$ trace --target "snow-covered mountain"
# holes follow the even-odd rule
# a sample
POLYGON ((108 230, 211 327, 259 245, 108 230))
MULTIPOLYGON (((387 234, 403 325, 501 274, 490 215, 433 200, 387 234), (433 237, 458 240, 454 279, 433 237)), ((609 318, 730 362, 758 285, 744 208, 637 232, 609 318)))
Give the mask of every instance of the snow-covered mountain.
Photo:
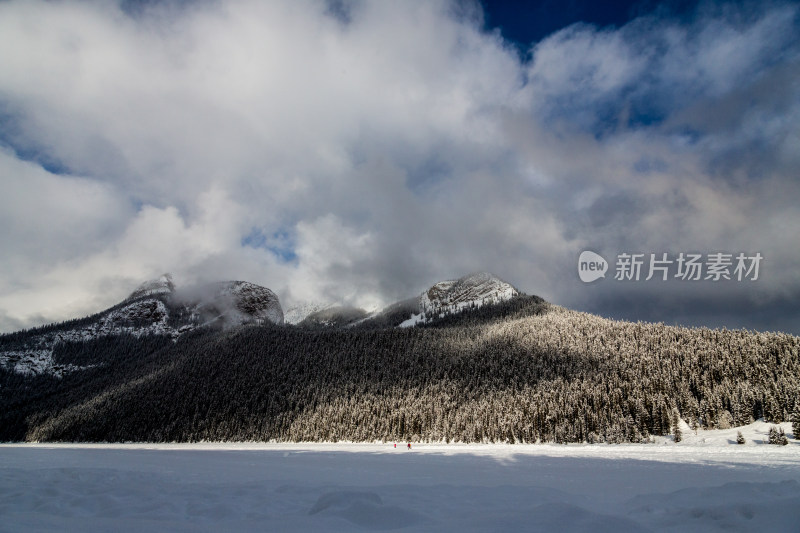
POLYGON ((444 314, 455 313, 465 309, 477 308, 487 304, 496 304, 510 299, 521 294, 516 288, 491 273, 480 272, 468 275, 455 280, 449 280, 438 282, 422 293, 418 298, 419 306, 418 312, 412 314, 411 317, 401 323, 400 327, 409 327, 444 314))
POLYGON ((509 299, 520 294, 518 290, 508 283, 488 272, 481 272, 468 275, 455 280, 449 280, 436 283, 420 296, 420 304, 422 312, 429 313, 456 312, 468 307, 477 307, 485 304, 498 303, 509 299))
POLYGON ((777 424, 798 413, 793 399, 800 360, 800 338, 789 335, 694 328, 616 321, 555 306, 536 296, 520 294, 514 287, 492 275, 482 273, 437 283, 415 298, 398 302, 375 315, 341 305, 311 314, 300 327, 242 327, 225 331, 226 326, 248 322, 278 323, 284 318, 279 302, 270 289, 244 282, 225 282, 182 288, 165 278, 144 284, 141 295, 93 316, 0 337, 0 440, 144 442, 231 440, 361 442, 389 439, 398 441, 639 443, 673 434, 676 444, 687 426, 704 428, 742 426, 760 418, 777 424), (396 327, 413 323, 414 318, 425 323, 410 331, 396 327), (629 390, 627 395, 607 395, 614 388, 629 390), (557 413, 557 423, 536 413, 557 413), (428 416, 444 408, 441 418, 428 416), (726 375, 742 377, 735 384, 726 375))
MULTIPOLYGON (((283 311, 278 298, 270 289, 245 281, 230 281, 209 283, 180 288, 176 287, 170 274, 165 274, 158 278, 147 281, 140 285, 122 304, 130 302, 121 309, 112 311, 101 322, 114 324, 135 322, 144 329, 152 329, 157 322, 168 328, 166 322, 169 317, 173 318, 172 322, 187 322, 191 326, 214 324, 228 327, 250 323, 260 323, 269 322, 280 325, 284 322, 283 311)), ((148 331, 148 333, 172 333, 169 331, 148 331)))
POLYGON ((93 316, 39 329, 22 335, 23 341, 4 340, 0 345, 0 366, 18 373, 33 374, 45 373, 58 376, 79 370, 80 366, 60 364, 53 356, 54 348, 60 343, 79 342, 115 335, 166 335, 176 339, 188 331, 204 326, 227 328, 250 323, 296 324, 309 328, 386 327, 407 327, 444 315, 508 300, 520 294, 513 286, 488 273, 476 273, 457 279, 436 283, 417 297, 393 304, 378 312, 369 313, 359 308, 323 303, 312 303, 294 306, 284 313, 278 298, 270 289, 244 281, 227 281, 178 288, 169 273, 143 283, 119 304, 93 316))
POLYGON ((83 368, 73 365, 62 365, 53 359, 54 348, 60 343, 85 341, 112 335, 168 335, 174 339, 200 326, 213 326, 225 328, 250 323, 283 323, 283 312, 278 298, 270 289, 244 281, 231 281, 206 284, 185 288, 176 288, 171 274, 164 274, 158 278, 144 282, 121 303, 93 316, 42 329, 27 336, 24 341, 15 342, 10 340, 0 345, 0 366, 18 373, 29 374, 45 373, 57 376, 83 368))

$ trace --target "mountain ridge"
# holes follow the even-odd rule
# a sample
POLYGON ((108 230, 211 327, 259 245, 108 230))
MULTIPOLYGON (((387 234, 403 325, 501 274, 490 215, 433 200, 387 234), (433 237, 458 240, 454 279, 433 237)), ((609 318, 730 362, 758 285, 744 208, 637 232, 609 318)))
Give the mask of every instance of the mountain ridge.
POLYGON ((270 289, 245 281, 221 281, 179 287, 170 273, 143 282, 121 302, 96 314, 49 327, 50 333, 37 334, 35 328, 24 346, 0 349, 0 366, 22 374, 48 373, 58 377, 84 368, 73 365, 57 365, 51 356, 58 343, 81 342, 114 335, 131 335, 135 337, 150 335, 168 336, 174 341, 186 333, 200 327, 219 327, 223 329, 249 324, 291 324, 310 329, 409 327, 459 312, 505 301, 521 294, 513 286, 486 272, 478 272, 453 280, 438 282, 416 297, 393 303, 378 311, 370 313, 355 307, 325 303, 295 306, 284 312, 277 295, 270 289))
MULTIPOLYGON (((60 365, 54 362, 53 353, 59 344, 89 341, 103 337, 125 335, 140 337, 151 335, 168 336, 174 341, 182 335, 199 327, 210 326, 225 328, 252 323, 283 323, 283 315, 278 297, 269 289, 248 282, 231 281, 202 284, 182 289, 176 288, 171 274, 165 274, 157 278, 143 282, 126 298, 116 305, 91 316, 31 330, 28 339, 18 347, 0 347, 0 367, 21 374, 38 374, 47 373, 61 378, 65 372, 83 371, 83 367, 72 365, 60 365)), ((9 339, 20 333, 11 333, 0 337, 9 339)))
POLYGON ((416 296, 395 302, 373 312, 368 312, 362 309, 341 304, 317 302, 293 305, 287 313, 292 318, 286 322, 303 327, 319 328, 334 327, 410 327, 465 310, 475 309, 487 304, 497 304, 524 294, 510 284, 488 272, 476 272, 456 279, 437 282, 416 296))

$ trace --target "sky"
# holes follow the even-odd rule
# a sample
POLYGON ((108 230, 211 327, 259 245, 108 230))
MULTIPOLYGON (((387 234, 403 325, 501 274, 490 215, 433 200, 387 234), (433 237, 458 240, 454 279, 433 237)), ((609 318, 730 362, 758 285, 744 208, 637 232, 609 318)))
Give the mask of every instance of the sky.
POLYGON ((87 315, 117 303, 143 281, 170 271, 178 286, 209 280, 244 279, 273 289, 285 308, 306 301, 343 303, 373 309, 419 293, 436 282, 483 270, 556 304, 615 318, 800 333, 800 206, 800 5, 795 2, 610 2, 505 2, 461 0, 370 2, 360 0, 234 1, 8 1, 0 6, 0 332, 87 315), (597 253, 607 262, 605 278, 582 282, 577 261, 584 250, 597 253), (701 280, 680 278, 679 257, 699 256, 701 280), (638 281, 623 262, 638 253, 644 264, 638 281), (670 261, 665 268, 646 281, 653 259, 670 261), (722 268, 731 279, 704 278, 722 268), (735 271, 739 254, 751 271, 735 271))

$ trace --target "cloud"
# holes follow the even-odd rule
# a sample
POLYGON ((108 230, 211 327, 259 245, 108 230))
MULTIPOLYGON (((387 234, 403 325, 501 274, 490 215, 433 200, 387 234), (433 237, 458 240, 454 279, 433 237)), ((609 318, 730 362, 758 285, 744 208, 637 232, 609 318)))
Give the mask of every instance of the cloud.
POLYGON ((0 246, 3 250, 16 252, 3 254, 2 259, 10 269, 10 264, 30 253, 38 253, 43 261, 73 258, 94 250, 98 241, 109 235, 118 234, 123 228, 125 217, 132 212, 132 207, 108 184, 81 177, 55 175, 30 162, 21 161, 9 150, 0 148, 0 173, 3 177, 3 193, 0 199, 0 224, 4 228, 0 235, 0 246))
POLYGON ((479 5, 445 1, 392 3, 303 1, 287 3, 235 2, 153 2, 133 9, 126 3, 12 1, 0 3, 0 166, 4 254, 0 261, 0 328, 7 329, 89 313, 119 301, 142 280, 170 271, 179 284, 212 279, 244 279, 271 287, 286 305, 302 299, 322 299, 373 307, 415 294, 437 280, 489 269, 523 289, 562 304, 612 315, 717 324, 721 301, 750 302, 724 323, 770 329, 777 315, 798 315, 784 295, 797 293, 800 282, 793 273, 799 258, 790 228, 800 227, 796 173, 799 161, 797 6, 783 3, 717 7, 708 3, 684 20, 645 15, 616 30, 572 25, 535 44, 525 59, 497 33, 485 32, 479 5), (609 256, 622 252, 761 251, 765 258, 763 278, 756 284, 621 284, 605 279, 590 288, 580 283, 574 266, 583 248, 609 256))

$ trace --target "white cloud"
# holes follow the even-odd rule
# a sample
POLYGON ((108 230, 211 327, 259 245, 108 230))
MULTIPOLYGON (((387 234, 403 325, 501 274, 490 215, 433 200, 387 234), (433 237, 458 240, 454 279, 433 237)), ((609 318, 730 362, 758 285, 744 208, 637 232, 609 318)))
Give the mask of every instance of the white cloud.
POLYGON ((533 58, 528 74, 537 91, 536 97, 553 98, 564 92, 579 93, 591 100, 606 98, 610 91, 618 91, 640 77, 649 57, 634 49, 621 32, 609 30, 598 30, 594 27, 577 24, 560 31, 536 45, 532 50, 533 58))
POLYGON ((21 161, 10 151, 0 148, 0 175, 2 179, 2 193, 0 197, 0 247, 4 252, 0 257, 0 263, 5 274, 0 281, 0 286, 13 286, 30 274, 39 274, 53 261, 72 260, 88 253, 96 252, 123 231, 126 217, 134 210, 113 186, 82 177, 53 175, 35 164, 21 161), (27 259, 32 256, 37 259, 33 264, 27 259))
POLYGON ((410 295, 436 280, 480 269, 492 270, 528 291, 577 306, 590 306, 596 297, 579 286, 571 264, 583 247, 636 247, 644 251, 723 248, 768 253, 777 266, 759 287, 768 294, 799 290, 788 269, 799 259, 780 221, 795 222, 798 121, 797 74, 796 7, 772 3, 759 12, 703 11, 690 23, 644 17, 614 31, 574 25, 535 45, 527 64, 496 34, 481 31, 479 16, 461 17, 451 2, 353 2, 345 20, 328 14, 325 1, 271 2, 236 0, 230 2, 164 3, 130 16, 110 2, 0 2, 0 140, 8 147, 1 152, 3 249, 13 251, 0 258, 0 329, 85 314, 117 301, 141 280, 168 270, 184 281, 236 277, 267 285, 286 299, 327 298, 368 307, 410 295), (290 248, 282 257, 268 248, 276 244, 290 248), (260 235, 263 242, 245 242, 248 235, 260 235))

